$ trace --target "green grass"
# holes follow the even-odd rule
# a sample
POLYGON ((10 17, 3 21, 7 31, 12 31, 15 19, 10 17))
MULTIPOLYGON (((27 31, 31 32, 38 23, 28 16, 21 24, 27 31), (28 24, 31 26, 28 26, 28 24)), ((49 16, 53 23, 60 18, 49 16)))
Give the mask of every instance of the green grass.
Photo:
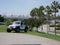
MULTIPOLYGON (((59 32, 56 31, 57 34, 60 34, 60 30, 59 32)), ((54 31, 48 31, 54 33, 56 32, 54 31)))
MULTIPOLYGON (((49 34, 39 32, 41 33, 39 33, 35 31, 31 31, 33 32, 29 31, 26 33, 23 34, 29 34, 33 35, 40 36, 47 38, 52 39, 59 41, 60 41, 60 36, 49 34)), ((0 32, 6 32, 7 26, 5 25, 0 25, 0 32)))
POLYGON ((30 34, 38 36, 40 36, 51 39, 55 40, 60 41, 60 36, 49 34, 39 32, 41 33, 37 33, 36 31, 31 31, 33 32, 29 32, 25 34, 30 34))
POLYGON ((0 32, 6 32, 7 26, 5 25, 0 25, 0 32))

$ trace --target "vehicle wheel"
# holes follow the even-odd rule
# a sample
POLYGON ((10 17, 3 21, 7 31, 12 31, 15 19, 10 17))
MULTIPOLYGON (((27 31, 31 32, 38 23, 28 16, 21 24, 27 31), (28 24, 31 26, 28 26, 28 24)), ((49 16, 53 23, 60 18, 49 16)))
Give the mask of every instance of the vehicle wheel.
POLYGON ((7 28, 7 32, 11 32, 11 29, 7 28))
POLYGON ((20 32, 20 29, 16 29, 15 32, 18 32, 16 33, 20 32))
POLYGON ((26 31, 29 29, 25 28, 24 32, 28 32, 26 31))
POLYGON ((27 32, 25 29, 24 32, 27 32))

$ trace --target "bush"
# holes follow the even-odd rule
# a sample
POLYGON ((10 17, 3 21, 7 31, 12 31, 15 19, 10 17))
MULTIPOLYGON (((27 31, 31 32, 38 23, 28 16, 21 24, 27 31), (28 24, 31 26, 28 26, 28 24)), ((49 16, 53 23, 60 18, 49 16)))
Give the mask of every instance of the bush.
POLYGON ((0 22, 4 22, 4 17, 1 16, 1 13, 0 15, 0 22))
POLYGON ((7 26, 11 23, 11 22, 8 18, 5 23, 7 26))

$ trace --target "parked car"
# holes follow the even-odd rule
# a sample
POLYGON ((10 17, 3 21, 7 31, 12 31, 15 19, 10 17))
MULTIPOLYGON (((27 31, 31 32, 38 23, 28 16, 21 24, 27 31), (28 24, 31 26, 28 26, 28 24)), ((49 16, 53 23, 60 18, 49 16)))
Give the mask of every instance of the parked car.
POLYGON ((27 32, 28 28, 28 26, 26 22, 16 21, 12 22, 9 26, 8 25, 7 32, 10 32, 14 30, 16 32, 20 32, 20 30, 24 30, 24 32, 27 32))
POLYGON ((5 22, 0 22, 0 25, 5 25, 5 22))

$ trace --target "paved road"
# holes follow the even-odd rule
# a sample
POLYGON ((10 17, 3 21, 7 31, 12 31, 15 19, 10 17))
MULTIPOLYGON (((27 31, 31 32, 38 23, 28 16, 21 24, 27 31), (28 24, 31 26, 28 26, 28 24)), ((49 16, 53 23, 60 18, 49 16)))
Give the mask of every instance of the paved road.
POLYGON ((27 34, 17 33, 0 33, 0 45, 14 45, 27 44, 34 44, 47 45, 60 45, 60 42, 58 41, 57 41, 50 39, 38 36, 31 35, 27 34))

